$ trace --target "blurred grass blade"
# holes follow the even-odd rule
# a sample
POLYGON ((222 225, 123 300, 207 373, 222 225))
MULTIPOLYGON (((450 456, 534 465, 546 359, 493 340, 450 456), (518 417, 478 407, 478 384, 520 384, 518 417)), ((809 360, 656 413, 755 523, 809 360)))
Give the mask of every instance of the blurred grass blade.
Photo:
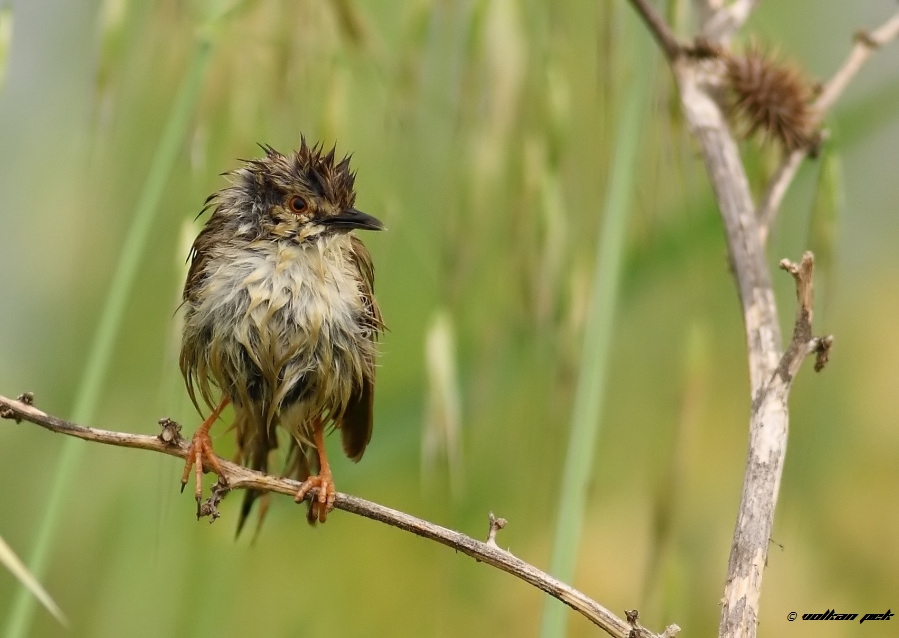
MULTIPOLYGON (((572 583, 580 542, 587 496, 587 487, 592 475, 592 464, 602 411, 609 354, 611 347, 613 322, 617 300, 628 215, 639 169, 637 159, 653 68, 643 51, 646 46, 635 46, 626 58, 632 61, 632 75, 628 78, 623 98, 618 105, 617 135, 597 249, 593 281, 590 297, 568 445, 561 488, 561 503, 557 518, 550 573, 564 582, 572 583)), ((540 636, 547 638, 564 635, 567 621, 567 607, 555 599, 545 597, 540 636)), ((642 43, 646 36, 633 34, 634 39, 642 43)))
POLYGON ((0 535, 0 561, 33 595, 65 628, 69 628, 69 621, 55 602, 34 576, 21 561, 12 549, 0 535))
POLYGON ((4 6, 4 2, 0 2, 0 91, 4 86, 6 74, 12 30, 13 15, 10 7, 4 6))
MULTIPOLYGON (((187 74, 176 97, 137 204, 132 224, 125 239, 94 337, 76 397, 71 420, 88 425, 93 419, 109 367, 114 345, 120 330, 127 303, 130 298, 136 277, 167 180, 175 163, 191 117, 194 112, 211 49, 211 41, 203 37, 197 42, 187 74)), ((64 443, 44 512, 44 518, 38 530, 29 563, 33 573, 39 578, 45 573, 48 554, 56 533, 69 482, 77 466, 84 447, 82 442, 70 438, 64 443)), ((9 638, 27 636, 34 609, 34 598, 23 588, 17 596, 4 634, 9 638)))
POLYGON ((460 443, 461 413, 461 403, 457 369, 457 349, 455 343, 455 331, 450 314, 444 309, 440 309, 434 315, 427 330, 425 346, 427 379, 427 391, 426 410, 422 436, 421 466, 424 476, 423 485, 429 480, 438 462, 445 459, 448 472, 452 497, 460 498, 464 484, 462 469, 462 455, 460 443))

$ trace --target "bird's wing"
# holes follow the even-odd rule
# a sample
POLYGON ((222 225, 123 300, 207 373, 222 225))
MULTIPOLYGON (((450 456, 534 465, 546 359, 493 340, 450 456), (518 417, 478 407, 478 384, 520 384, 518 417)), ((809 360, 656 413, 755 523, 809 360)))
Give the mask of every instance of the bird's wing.
MULTIPOLYGON (((375 365, 372 348, 372 356, 367 358, 364 363, 364 371, 361 384, 352 395, 339 424, 344 452, 353 461, 359 460, 371 438, 373 418, 374 379, 375 365)), ((368 330, 369 339, 373 342, 377 341, 379 335, 384 329, 380 311, 374 297, 374 268, 369 252, 358 238, 351 236, 351 250, 350 255, 356 266, 359 273, 359 288, 363 297, 365 312, 364 322, 368 330)))

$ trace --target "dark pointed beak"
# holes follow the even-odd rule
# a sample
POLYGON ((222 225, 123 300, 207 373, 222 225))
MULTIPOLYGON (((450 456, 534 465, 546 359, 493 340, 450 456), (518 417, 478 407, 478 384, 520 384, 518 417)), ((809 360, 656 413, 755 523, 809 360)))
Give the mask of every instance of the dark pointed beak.
POLYGON ((357 229, 374 230, 384 230, 383 223, 374 217, 355 209, 349 209, 336 215, 326 217, 323 221, 326 225, 347 230, 357 229))

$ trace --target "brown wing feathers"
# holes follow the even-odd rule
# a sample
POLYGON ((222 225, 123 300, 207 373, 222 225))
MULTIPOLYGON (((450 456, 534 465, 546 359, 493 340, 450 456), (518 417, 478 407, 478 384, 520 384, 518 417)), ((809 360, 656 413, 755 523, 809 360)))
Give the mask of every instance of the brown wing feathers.
MULTIPOLYGON (((345 410, 339 425, 344 453, 353 461, 359 461, 372 437, 375 364, 372 360, 366 362, 366 367, 361 386, 351 398, 345 410)), ((375 342, 384 328, 378 306, 374 298, 374 269, 370 255, 360 240, 351 236, 352 257, 360 274, 359 286, 362 293, 367 314, 365 321, 370 330, 369 337, 375 342)))

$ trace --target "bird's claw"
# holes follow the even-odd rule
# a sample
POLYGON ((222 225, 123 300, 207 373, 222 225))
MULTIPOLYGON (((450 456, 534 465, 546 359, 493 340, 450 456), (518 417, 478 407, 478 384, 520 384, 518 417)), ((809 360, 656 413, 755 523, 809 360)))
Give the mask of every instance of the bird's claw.
POLYGON ((200 509, 202 501, 202 476, 204 469, 212 469, 223 481, 227 482, 217 456, 214 452, 211 439, 207 432, 201 427, 193 436, 189 447, 184 469, 181 480, 181 491, 183 492, 189 478, 191 469, 195 469, 195 497, 198 509, 198 519, 200 516, 200 509))
POLYGON ((331 472, 322 472, 318 475, 309 477, 303 482, 295 496, 295 500, 298 504, 303 501, 310 490, 317 489, 317 494, 313 496, 309 504, 308 519, 310 523, 318 522, 322 523, 326 521, 328 513, 333 509, 336 498, 336 491, 331 472))

